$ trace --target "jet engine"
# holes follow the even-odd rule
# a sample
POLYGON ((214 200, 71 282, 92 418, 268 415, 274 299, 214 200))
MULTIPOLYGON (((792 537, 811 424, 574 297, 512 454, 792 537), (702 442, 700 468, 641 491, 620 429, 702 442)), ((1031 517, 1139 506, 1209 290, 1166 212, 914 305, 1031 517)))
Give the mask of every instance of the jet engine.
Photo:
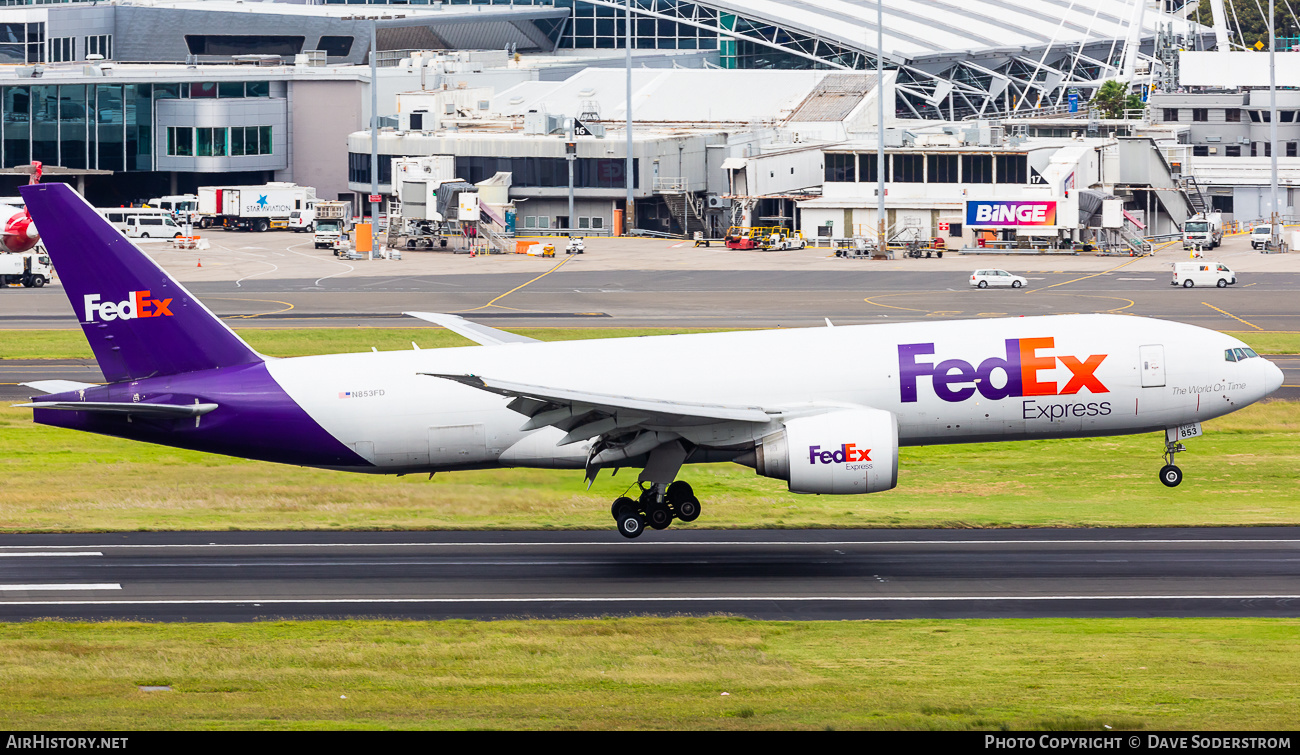
MULTIPOLYGON (((2 232, 0 232, 0 252, 25 252, 35 247, 40 237, 37 229, 30 215, 25 208, 0 205, 0 218, 5 218, 2 232)), ((38 184, 43 172, 42 162, 32 162, 30 166, 19 169, 30 174, 29 184, 38 184)))
POLYGON ((4 222, 3 231, 0 235, 0 251, 7 252, 22 252, 30 250, 36 245, 40 238, 36 227, 26 210, 3 205, 0 205, 0 217, 8 217, 4 222))
POLYGON ((791 493, 860 494, 885 491, 896 487, 898 471, 898 427, 895 415, 887 411, 865 408, 840 410, 790 420, 784 423, 781 430, 763 438, 752 453, 736 461, 753 466, 759 475, 788 481, 791 493))

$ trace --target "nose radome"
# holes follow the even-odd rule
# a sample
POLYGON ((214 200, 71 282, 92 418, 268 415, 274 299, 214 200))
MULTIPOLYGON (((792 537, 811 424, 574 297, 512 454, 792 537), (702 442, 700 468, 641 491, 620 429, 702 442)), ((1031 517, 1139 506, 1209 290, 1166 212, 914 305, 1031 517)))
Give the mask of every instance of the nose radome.
POLYGON ((1282 385, 1284 381, 1284 375, 1281 369, 1275 364, 1268 360, 1263 360, 1267 366, 1265 380, 1266 389, 1265 395, 1271 394, 1279 389, 1282 385))

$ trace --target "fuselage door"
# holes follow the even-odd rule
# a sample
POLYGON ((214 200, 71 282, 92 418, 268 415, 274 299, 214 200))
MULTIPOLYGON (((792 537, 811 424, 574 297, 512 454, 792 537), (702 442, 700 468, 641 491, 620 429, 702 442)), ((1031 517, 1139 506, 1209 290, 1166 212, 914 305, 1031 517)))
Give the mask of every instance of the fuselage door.
POLYGON ((1166 382, 1164 366, 1164 352, 1163 345, 1144 345, 1139 347, 1141 378, 1141 387, 1160 387, 1165 386, 1166 382))

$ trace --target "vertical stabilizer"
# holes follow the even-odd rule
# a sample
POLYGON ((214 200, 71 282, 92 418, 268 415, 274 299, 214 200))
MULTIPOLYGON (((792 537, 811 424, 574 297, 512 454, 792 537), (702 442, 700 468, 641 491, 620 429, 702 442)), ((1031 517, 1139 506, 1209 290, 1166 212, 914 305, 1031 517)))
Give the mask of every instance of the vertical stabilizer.
POLYGON ((61 183, 20 186, 20 191, 106 379, 113 382, 259 362, 261 357, 191 294, 121 234, 70 187, 61 183))

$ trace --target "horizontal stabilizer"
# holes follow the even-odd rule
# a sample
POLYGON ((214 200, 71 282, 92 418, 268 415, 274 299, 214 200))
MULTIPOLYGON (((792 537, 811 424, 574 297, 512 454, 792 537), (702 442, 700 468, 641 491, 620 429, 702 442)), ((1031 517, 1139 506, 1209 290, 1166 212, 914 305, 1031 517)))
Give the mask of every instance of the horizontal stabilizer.
POLYGON ((133 402, 33 402, 31 403, 13 405, 19 407, 125 415, 159 418, 185 418, 202 416, 218 408, 218 403, 201 403, 189 405, 139 403, 133 402))
POLYGON ((97 387, 97 384, 80 382, 67 380, 53 379, 28 382, 19 384, 25 387, 29 387, 46 394, 60 393, 86 389, 97 387))
POLYGON ((467 320, 459 316, 450 314, 419 312, 405 312, 404 314, 441 326, 477 343, 490 346, 517 343, 537 343, 535 339, 501 330, 467 320))

